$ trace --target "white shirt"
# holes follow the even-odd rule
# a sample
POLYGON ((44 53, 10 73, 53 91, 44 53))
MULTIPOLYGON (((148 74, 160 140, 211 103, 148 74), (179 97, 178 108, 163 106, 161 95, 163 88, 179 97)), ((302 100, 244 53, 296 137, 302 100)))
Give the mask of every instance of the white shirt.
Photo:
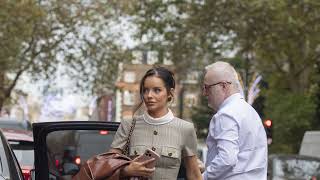
POLYGON ((205 171, 202 175, 204 180, 214 180, 218 179, 229 180, 263 180, 267 179, 267 145, 266 134, 260 118, 256 111, 247 103, 239 93, 236 93, 227 98, 222 104, 216 114, 212 118, 210 123, 208 136, 206 142, 208 147, 208 151, 205 171))

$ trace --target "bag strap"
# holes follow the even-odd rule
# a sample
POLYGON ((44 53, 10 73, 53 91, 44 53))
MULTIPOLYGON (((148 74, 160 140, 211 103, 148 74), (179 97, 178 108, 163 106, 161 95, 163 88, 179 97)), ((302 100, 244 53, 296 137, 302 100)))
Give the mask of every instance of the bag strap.
POLYGON ((133 118, 129 133, 129 135, 128 135, 126 143, 124 147, 123 152, 124 155, 128 155, 129 153, 129 149, 131 137, 136 123, 136 119, 134 118, 133 118))

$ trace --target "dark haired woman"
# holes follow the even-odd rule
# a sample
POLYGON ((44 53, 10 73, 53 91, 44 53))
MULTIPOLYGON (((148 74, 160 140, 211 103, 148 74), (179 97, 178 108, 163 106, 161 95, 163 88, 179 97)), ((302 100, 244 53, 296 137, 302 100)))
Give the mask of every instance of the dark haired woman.
MULTIPOLYGON (((143 162, 139 162, 135 159, 121 171, 121 176, 130 177, 147 177, 155 180, 162 179, 172 180, 177 179, 179 169, 182 158, 186 169, 188 179, 194 180, 201 179, 201 174, 198 166, 196 154, 197 150, 197 140, 193 124, 175 117, 168 107, 168 103, 173 101, 175 85, 175 81, 172 72, 163 67, 156 67, 147 71, 140 83, 140 92, 141 102, 137 109, 143 104, 146 108, 142 115, 135 117, 136 123, 131 137, 129 149, 129 156, 134 157, 143 154, 146 149, 150 148, 160 155, 160 160, 156 162, 155 168, 147 168, 146 165, 154 160, 150 160, 143 162)), ((132 120, 124 120, 119 127, 111 146, 113 151, 121 153, 125 146, 132 122, 132 120)))

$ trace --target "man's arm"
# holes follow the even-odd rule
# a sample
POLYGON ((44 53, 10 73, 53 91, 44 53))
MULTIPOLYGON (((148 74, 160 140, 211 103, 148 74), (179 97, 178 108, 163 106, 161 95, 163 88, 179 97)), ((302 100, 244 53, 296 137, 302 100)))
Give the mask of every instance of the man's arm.
POLYGON ((237 156, 239 152, 239 129, 238 124, 235 119, 227 115, 223 114, 216 117, 215 122, 214 129, 209 130, 213 132, 209 132, 217 141, 217 149, 218 153, 210 163, 203 174, 203 179, 219 179, 224 177, 227 173, 231 171, 238 161, 237 156))

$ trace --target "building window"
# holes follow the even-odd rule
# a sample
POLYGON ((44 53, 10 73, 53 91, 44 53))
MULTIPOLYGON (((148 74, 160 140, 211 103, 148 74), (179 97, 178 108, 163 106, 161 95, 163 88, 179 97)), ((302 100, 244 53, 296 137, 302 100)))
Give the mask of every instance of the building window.
POLYGON ((154 63, 158 62, 158 52, 156 51, 149 51, 148 54, 147 64, 156 64, 154 63))
POLYGON ((169 53, 167 51, 164 55, 164 57, 163 61, 164 65, 173 65, 173 63, 171 59, 169 58, 171 57, 169 53))
POLYGON ((192 107, 196 105, 197 105, 197 96, 194 94, 189 93, 191 94, 186 94, 185 97, 185 103, 187 107, 192 107))
POLYGON ((133 92, 126 90, 125 90, 123 94, 123 101, 124 105, 128 105, 130 106, 134 105, 135 101, 134 103, 134 97, 135 97, 133 92))
POLYGON ((132 64, 142 64, 143 60, 143 52, 141 51, 133 51, 132 53, 133 57, 132 64))
POLYGON ((134 83, 136 79, 136 74, 134 72, 128 71, 129 72, 124 72, 124 82, 129 83, 134 83))
POLYGON ((188 73, 184 82, 184 83, 191 84, 197 84, 199 79, 199 72, 197 71, 193 71, 188 73))

